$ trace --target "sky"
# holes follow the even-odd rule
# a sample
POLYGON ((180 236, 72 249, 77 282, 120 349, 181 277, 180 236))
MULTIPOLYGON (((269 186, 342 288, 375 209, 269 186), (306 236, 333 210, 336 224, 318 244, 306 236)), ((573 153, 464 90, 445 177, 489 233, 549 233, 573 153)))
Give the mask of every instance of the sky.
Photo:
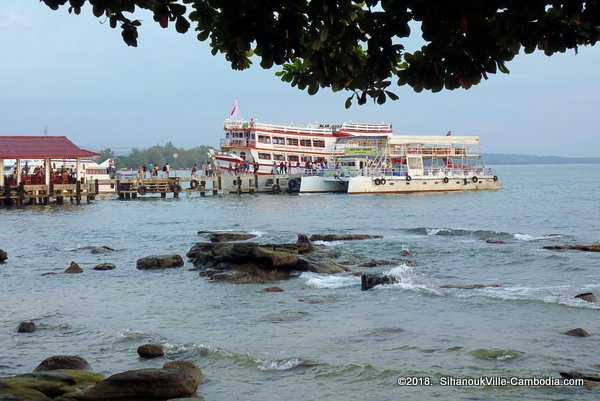
POLYGON ((278 68, 263 70, 257 62, 247 71, 234 71, 222 55, 212 56, 208 43, 198 41, 193 30, 181 36, 172 28, 162 30, 149 14, 142 14, 137 48, 125 46, 118 29, 113 29, 92 15, 87 4, 79 16, 68 14, 67 7, 54 12, 38 0, 2 0, 0 11, 0 135, 57 135, 65 135, 79 146, 92 150, 110 147, 118 152, 172 142, 175 146, 189 148, 201 145, 217 146, 223 134, 222 125, 237 98, 242 118, 303 126, 310 122, 339 123, 346 121, 370 123, 392 123, 396 134, 417 135, 443 135, 450 131, 455 135, 480 135, 483 152, 581 157, 600 157, 599 115, 600 111, 600 46, 580 48, 577 56, 573 51, 548 57, 539 52, 519 55, 507 65, 512 73, 491 75, 488 80, 467 90, 415 93, 411 88, 392 86, 401 99, 381 105, 370 103, 345 109, 344 103, 350 92, 333 93, 323 88, 314 96, 290 86, 274 75, 278 68))

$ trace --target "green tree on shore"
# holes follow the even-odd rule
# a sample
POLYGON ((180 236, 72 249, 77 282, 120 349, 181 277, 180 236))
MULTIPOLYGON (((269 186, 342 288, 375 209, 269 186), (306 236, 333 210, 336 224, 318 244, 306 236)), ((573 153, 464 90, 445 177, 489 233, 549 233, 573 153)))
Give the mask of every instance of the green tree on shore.
POLYGON ((127 156, 115 157, 117 168, 127 168, 137 170, 138 166, 145 163, 147 165, 150 163, 158 165, 161 167, 168 162, 172 169, 177 168, 187 169, 192 167, 194 163, 206 163, 208 159, 207 153, 211 147, 203 145, 189 149, 175 147, 170 141, 162 146, 158 144, 148 148, 142 149, 134 148, 127 156))

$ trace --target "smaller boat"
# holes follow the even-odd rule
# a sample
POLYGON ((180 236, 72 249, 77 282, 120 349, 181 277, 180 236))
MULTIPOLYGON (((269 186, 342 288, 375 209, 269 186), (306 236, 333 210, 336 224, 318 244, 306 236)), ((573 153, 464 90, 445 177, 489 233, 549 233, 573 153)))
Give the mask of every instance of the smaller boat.
POLYGON ((484 166, 480 149, 480 141, 478 136, 415 136, 389 135, 391 136, 339 138, 335 146, 342 155, 335 159, 334 169, 320 172, 317 176, 303 177, 300 192, 346 192, 350 194, 383 193, 443 192, 456 191, 501 189, 495 170, 484 166))

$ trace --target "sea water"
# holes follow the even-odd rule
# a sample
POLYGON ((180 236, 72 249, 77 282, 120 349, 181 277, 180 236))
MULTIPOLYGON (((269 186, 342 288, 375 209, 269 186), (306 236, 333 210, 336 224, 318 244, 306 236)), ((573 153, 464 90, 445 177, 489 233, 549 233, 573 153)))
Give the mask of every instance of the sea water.
POLYGON ((597 350, 600 346, 600 305, 575 299, 575 294, 591 291, 600 294, 600 254, 570 251, 557 252, 541 249, 547 245, 600 241, 600 165, 566 165, 558 166, 501 166, 496 169, 504 188, 497 191, 400 195, 346 195, 342 194, 210 196, 183 195, 178 199, 97 200, 90 204, 0 208, 0 246, 10 257, 0 268, 0 376, 31 372, 46 356, 72 354, 84 356, 97 372, 108 375, 125 370, 162 366, 164 359, 140 360, 135 352, 139 345, 150 342, 163 344, 167 359, 188 359, 200 366, 208 380, 198 390, 207 401, 246 400, 359 400, 436 399, 463 400, 559 399, 582 400, 597 398, 597 390, 556 386, 439 386, 441 378, 504 377, 537 378, 559 377, 559 371, 600 372, 597 350), (401 282, 361 292, 359 277, 349 273, 334 275, 304 273, 287 281, 241 285, 211 281, 192 270, 190 261, 181 269, 142 271, 135 269, 136 259, 150 254, 185 253, 200 240, 198 230, 244 230, 257 234, 256 241, 266 243, 295 242, 298 233, 358 233, 383 235, 382 239, 326 243, 332 250, 369 259, 397 259, 402 251, 410 251, 418 266, 399 264, 359 270, 396 276, 401 282), (38 330, 31 334, 16 334, 16 326, 25 319, 37 322, 38 330), (593 336, 585 338, 566 337, 564 331, 583 326, 593 336), (496 284, 500 286, 475 289, 442 288, 447 284, 496 284), (432 386, 397 386, 398 377, 424 378, 416 383, 432 386), (82 274, 61 274, 74 260, 86 271, 82 274), (117 264, 114 271, 92 271, 94 265, 105 262, 117 264), (109 246, 117 251, 104 254, 90 253, 93 246, 109 246), (268 294, 260 289, 278 284, 285 292, 268 294), (489 244, 484 239, 503 240, 504 244, 489 244))

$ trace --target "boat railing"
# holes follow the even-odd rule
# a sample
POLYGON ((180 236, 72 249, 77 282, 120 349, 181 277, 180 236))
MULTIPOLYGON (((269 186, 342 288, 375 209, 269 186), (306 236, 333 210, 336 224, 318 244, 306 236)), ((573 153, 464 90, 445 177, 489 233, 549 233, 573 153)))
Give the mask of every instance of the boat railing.
POLYGON ((220 146, 234 146, 247 147, 251 147, 255 146, 255 141, 253 141, 243 138, 227 138, 225 139, 221 139, 220 142, 220 146))
POLYGON ((296 127, 291 125, 287 125, 264 123, 255 121, 253 127, 258 130, 274 131, 282 133, 297 134, 325 135, 331 135, 333 128, 329 127, 296 127))
POLYGON ((485 169, 481 167, 462 166, 459 168, 424 168, 420 174, 416 175, 415 172, 409 172, 407 168, 403 167, 387 168, 368 168, 363 171, 362 175, 373 177, 377 177, 386 176, 391 177, 395 176, 400 177, 405 177, 410 174, 413 178, 417 176, 430 177, 451 177, 476 176, 495 175, 493 169, 485 169))

